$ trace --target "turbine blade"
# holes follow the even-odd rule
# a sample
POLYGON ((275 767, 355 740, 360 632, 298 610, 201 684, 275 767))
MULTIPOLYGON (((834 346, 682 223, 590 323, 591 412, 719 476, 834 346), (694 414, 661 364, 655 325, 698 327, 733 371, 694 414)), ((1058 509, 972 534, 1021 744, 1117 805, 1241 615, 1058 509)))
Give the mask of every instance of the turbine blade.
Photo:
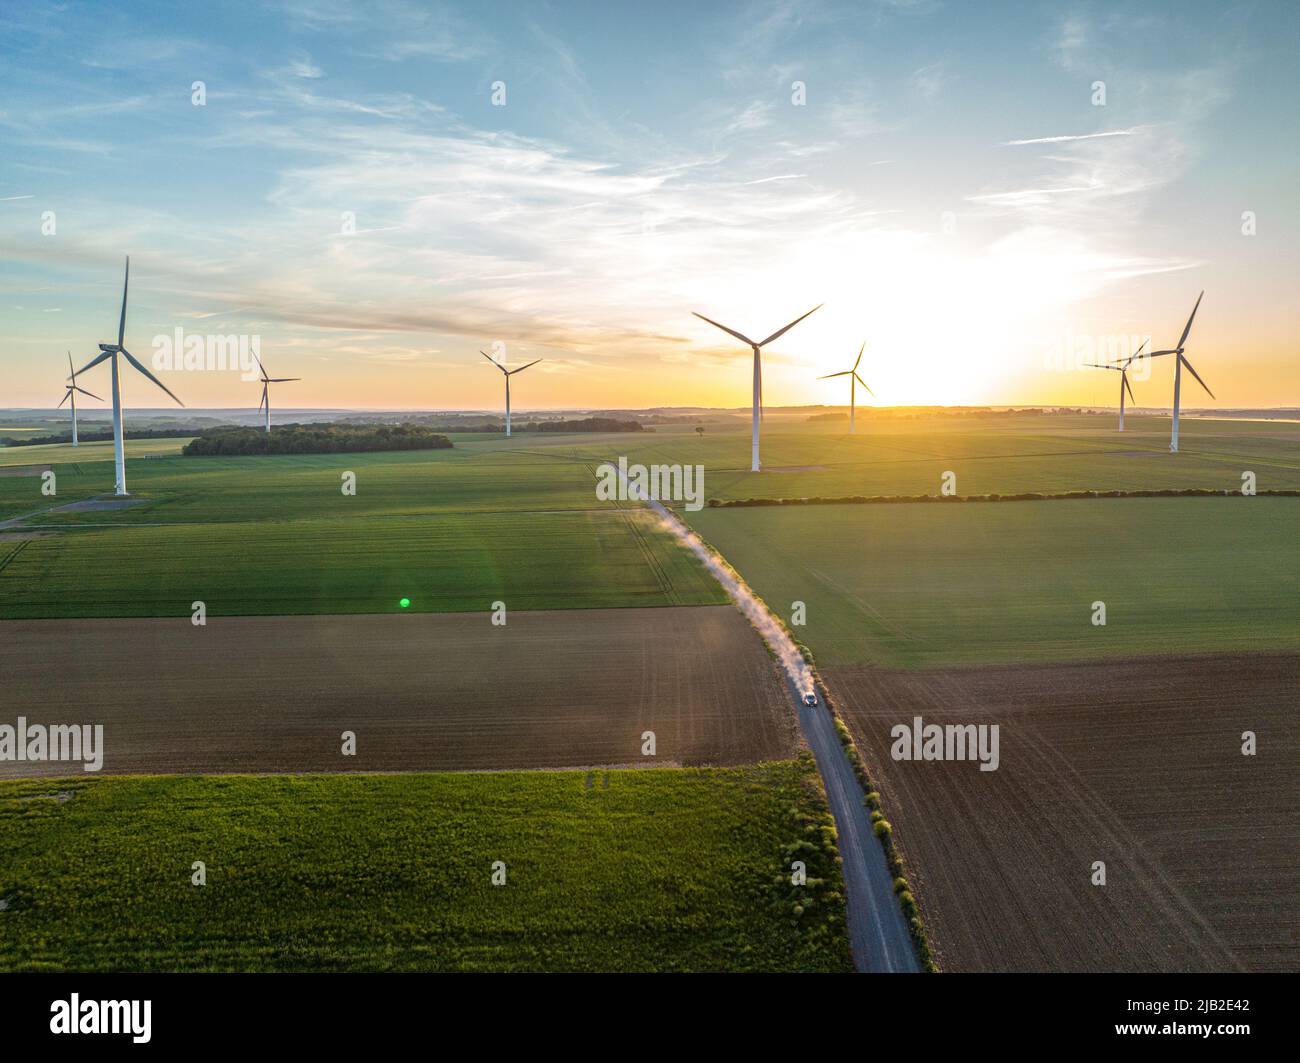
POLYGON ((119 348, 123 345, 124 341, 125 316, 126 312, 128 288, 129 284, 129 254, 126 258, 124 281, 123 298, 119 324, 118 343, 119 348))
POLYGON ((1212 398, 1216 397, 1196 372, 1189 361, 1185 357, 1180 355, 1181 362, 1195 378, 1202 387, 1212 398))
POLYGON ((751 347, 755 346, 754 342, 744 335, 698 313, 692 312, 697 318, 699 318, 740 340, 751 347))
POLYGON ((791 322, 759 343, 758 346, 762 347, 778 338, 820 308, 825 304, 818 304, 818 305, 800 317, 791 322))
POLYGON ((183 407, 184 403, 180 400, 147 369, 124 348, 120 351, 126 359, 139 371, 166 393, 179 405, 183 407))
POLYGON ((875 397, 873 392, 871 390, 856 372, 853 375, 855 380, 864 387, 873 398, 875 397))
POLYGON ((481 350, 478 352, 489 361, 492 365, 508 375, 508 371, 491 357, 481 350))
POLYGON ((301 380, 303 378, 268 378, 265 383, 276 382, 289 382, 301 380))
POLYGON ((56 408, 61 408, 68 400, 72 394, 72 388, 65 391, 63 399, 56 408))
POLYGON ((75 373, 71 357, 70 350, 67 353, 69 365, 70 375, 69 379, 75 379, 75 373))
POLYGON ((508 375, 513 375, 519 373, 543 360, 539 358, 516 369, 508 371, 508 375))
POLYGON ((1108 364, 1089 363, 1085 363, 1086 366, 1107 369, 1118 370, 1122 367, 1108 364))
POLYGON ((76 376, 83 374, 88 370, 111 356, 113 352, 109 351, 102 351, 82 368, 73 373, 69 380, 75 380, 76 376))
POLYGON ((816 378, 821 380, 848 375, 853 375, 853 371, 851 370, 826 375, 816 378))
POLYGON ((71 389, 93 398, 95 398, 99 401, 104 401, 103 399, 96 395, 79 386, 75 386, 71 389))
POLYGON ((855 374, 858 368, 865 349, 865 340, 860 348, 859 354, 852 369, 855 374))
POLYGON ((1167 350, 1152 351, 1143 357, 1156 357, 1170 355, 1179 353, 1176 349, 1165 349, 1167 350))
POLYGON ((1184 329, 1177 346, 1181 350, 1184 346, 1186 340, 1192 326, 1192 323, 1204 294, 1203 290, 1198 297, 1196 303, 1184 329))
POLYGON ((258 409, 260 413, 268 401, 268 390, 267 385, 265 382, 264 385, 258 409))
POLYGON ((1135 403, 1136 402, 1135 397, 1128 379, 1126 371, 1122 372, 1122 382, 1129 395, 1130 400, 1135 403))

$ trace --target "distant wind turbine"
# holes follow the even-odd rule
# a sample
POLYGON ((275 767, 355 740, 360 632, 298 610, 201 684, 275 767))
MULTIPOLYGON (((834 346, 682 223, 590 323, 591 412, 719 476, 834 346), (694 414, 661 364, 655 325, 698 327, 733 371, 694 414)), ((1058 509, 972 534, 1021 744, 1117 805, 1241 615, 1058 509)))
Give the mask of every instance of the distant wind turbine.
POLYGON ((255 360, 257 361, 263 385, 261 401, 259 405, 259 412, 265 407, 265 431, 269 434, 271 430, 271 420, 269 400, 269 383, 290 382, 301 380, 301 378, 269 378, 262 363, 255 355, 255 360))
POLYGON ((117 344, 99 344, 100 353, 79 371, 74 372, 72 379, 108 358, 111 365, 115 466, 115 494, 120 497, 127 496, 124 463, 122 420, 121 386, 118 357, 119 352, 136 369, 171 397, 180 406, 185 405, 143 365, 133 357, 123 345, 129 281, 129 256, 126 256, 123 296, 119 325, 117 344))
POLYGON ((1170 451, 1174 453, 1178 452, 1180 400, 1181 369, 1184 365, 1211 397, 1215 397, 1203 380, 1199 377, 1189 360, 1184 356, 1185 344, 1195 316, 1204 294, 1203 290, 1199 295, 1176 348, 1151 352, 1149 357, 1156 357, 1168 355, 1177 355, 1176 362, 1170 451))
POLYGON ((1112 364, 1086 363, 1091 367, 1113 370, 1121 372, 1121 377, 1119 403, 1119 421, 1118 432, 1124 432, 1125 404, 1125 392, 1127 388, 1129 397, 1136 401, 1127 377, 1127 369, 1141 354, 1142 350, 1148 341, 1144 340, 1142 344, 1135 353, 1118 365, 1112 364))
POLYGON ((72 432, 71 445, 75 447, 79 446, 77 416, 75 395, 79 392, 102 402, 104 400, 75 384, 76 375, 74 371, 69 350, 68 357, 70 371, 73 375, 69 379, 73 382, 65 385, 65 395, 59 404, 60 409, 64 402, 72 401, 70 407, 72 423, 72 432))
POLYGON ((502 372, 505 378, 505 409, 506 413, 505 426, 507 439, 511 436, 511 411, 510 388, 510 377, 538 363, 544 359, 537 359, 514 370, 508 370, 480 349, 480 352, 488 361, 502 372))
POLYGON ((874 394, 856 373, 865 349, 865 340, 861 347, 856 361, 850 370, 826 375, 818 378, 824 380, 849 375, 851 380, 850 427, 851 435, 855 430, 855 404, 856 400, 855 391, 857 382, 861 384, 874 399, 874 394))
POLYGON ((753 352, 753 398, 751 472, 760 472, 760 422, 763 410, 762 375, 760 349, 781 336, 825 304, 820 304, 760 342, 755 342, 744 335, 696 312, 691 312, 697 317, 740 340, 751 347, 753 352))

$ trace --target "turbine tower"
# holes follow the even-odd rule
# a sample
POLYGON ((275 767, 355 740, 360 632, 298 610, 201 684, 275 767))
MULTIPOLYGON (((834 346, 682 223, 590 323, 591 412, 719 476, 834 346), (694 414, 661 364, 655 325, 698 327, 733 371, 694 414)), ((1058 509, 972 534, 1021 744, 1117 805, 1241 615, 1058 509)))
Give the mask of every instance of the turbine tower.
POLYGON ((511 435, 511 411, 510 388, 510 377, 540 362, 543 359, 537 359, 525 365, 513 370, 507 370, 484 352, 480 350, 480 352, 488 361, 502 372, 505 378, 505 409, 506 413, 505 422, 506 429, 505 434, 508 439, 511 435))
POLYGON ((825 304, 820 304, 761 341, 755 342, 744 335, 696 312, 691 312, 697 317, 749 345, 753 352, 753 400, 751 472, 760 472, 760 424, 763 406, 762 391, 761 348, 781 336, 825 304))
POLYGON ((71 445, 75 447, 79 446, 77 416, 75 394, 79 392, 95 399, 102 401, 99 397, 75 384, 76 375, 73 371, 71 356, 69 350, 68 357, 70 372, 74 373, 70 378, 72 383, 65 385, 65 396, 57 406, 61 407, 66 402, 71 401, 70 412, 71 410, 72 430, 71 445))
POLYGON ((857 369, 863 355, 865 344, 865 340, 860 348, 859 354, 851 370, 826 375, 818 378, 824 380, 849 375, 851 380, 850 427, 850 433, 853 434, 855 430, 855 405, 856 399, 855 394, 856 384, 860 383, 874 399, 874 394, 857 373, 857 369))
POLYGON ((1151 352, 1149 357, 1156 357, 1168 355, 1176 355, 1176 362, 1170 451, 1178 453, 1180 400, 1181 369, 1184 365, 1206 392, 1214 399, 1213 393, 1200 377, 1184 354, 1186 341, 1204 292, 1199 295, 1176 348, 1151 352))
POLYGON ((273 383, 298 381, 302 378, 268 378, 265 369, 259 358, 255 354, 254 356, 257 361, 263 385, 261 401, 259 405, 259 412, 265 407, 265 430, 268 435, 271 431, 271 425, 269 399, 269 384, 273 383))
POLYGON ((1119 421, 1118 432, 1124 432, 1125 406, 1125 390, 1127 389, 1129 397, 1135 401, 1127 376, 1127 368, 1140 356, 1143 349, 1148 341, 1144 340, 1138 350, 1119 365, 1110 364, 1086 363, 1091 367, 1117 371, 1121 372, 1119 404, 1119 421))
POLYGON ((115 465, 115 495, 122 498, 127 495, 124 463, 121 388, 118 354, 122 355, 132 366, 166 393, 180 406, 185 405, 123 346, 129 281, 129 256, 126 256, 123 295, 117 344, 99 344, 100 353, 81 369, 73 374, 73 379, 106 359, 110 359, 112 391, 115 465))

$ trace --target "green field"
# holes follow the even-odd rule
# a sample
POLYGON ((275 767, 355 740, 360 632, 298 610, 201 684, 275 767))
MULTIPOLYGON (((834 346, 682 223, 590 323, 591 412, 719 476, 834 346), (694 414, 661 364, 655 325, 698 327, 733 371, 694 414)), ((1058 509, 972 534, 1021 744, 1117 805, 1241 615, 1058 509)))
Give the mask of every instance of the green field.
POLYGON ((1183 419, 1180 454, 1168 452, 1169 418, 1129 417, 1125 434, 1114 432, 1114 418, 1100 415, 1023 415, 880 417, 860 416, 857 435, 849 436, 846 425, 809 424, 806 419, 770 412, 763 426, 761 474, 749 472, 749 427, 707 428, 702 439, 688 427, 663 427, 652 433, 587 441, 573 437, 529 442, 532 449, 576 460, 627 454, 629 461, 704 464, 707 497, 722 499, 825 496, 939 494, 942 473, 954 471, 959 495, 1061 492, 1079 490, 1240 489, 1242 471, 1255 471, 1259 489, 1300 489, 1300 423, 1183 419))
POLYGON ((827 809, 809 757, 802 760, 731 769, 640 770, 593 774, 566 772, 349 776, 90 778, 0 784, 0 900, 0 970, 141 971, 504 971, 848 971, 851 967, 827 809), (788 868, 792 859, 806 861, 809 886, 791 887, 788 868), (207 886, 191 885, 193 861, 206 863, 207 886), (490 884, 493 861, 506 863, 506 885, 490 884))
POLYGON ((693 556, 678 547, 647 512, 616 510, 608 512, 493 513, 406 517, 176 525, 84 530, 35 538, 24 543, 0 541, 0 620, 56 617, 187 616, 194 601, 204 601, 210 615, 276 615, 392 612, 404 596, 415 612, 489 611, 499 599, 510 609, 536 609, 723 604, 726 595, 693 556))
POLYGON ((1300 648, 1300 498, 1233 498, 1218 499, 1131 499, 986 503, 862 505, 718 509, 688 515, 692 526, 727 558, 774 610, 790 622, 793 601, 806 602, 807 624, 793 630, 824 666, 867 662, 891 666, 1062 660, 1153 654, 1300 648), (1091 624, 1093 601, 1106 603, 1107 626, 1091 624))
MULTIPOLYGON (((709 422, 702 437, 688 424, 657 427, 654 432, 607 435, 457 435, 452 450, 343 455, 131 459, 127 471, 134 504, 122 510, 57 510, 111 490, 112 463, 86 460, 91 447, 31 448, 78 457, 74 464, 55 464, 59 496, 45 499, 36 476, 0 476, 0 520, 37 511, 22 528, 43 533, 15 552, 13 526, 0 541, 0 617, 183 615, 199 599, 215 614, 383 612, 405 595, 421 610, 481 610, 502 599, 513 609, 714 603, 723 600, 713 582, 631 505, 595 498, 597 462, 626 454, 631 462, 703 464, 706 498, 937 494, 943 471, 956 472, 958 494, 1177 488, 1239 489, 1243 470, 1256 472, 1259 490, 1300 487, 1300 425, 1283 422, 1187 420, 1182 454, 1167 453, 1167 419, 1135 416, 1122 437, 1109 417, 1080 415, 862 416, 856 437, 839 426, 774 411, 764 426, 764 473, 748 473, 748 432, 742 421, 709 422), (356 496, 339 491, 345 470, 357 474, 356 496)), ((919 548, 937 555, 933 564, 907 560, 921 587, 952 552, 944 531, 950 521, 999 522, 1003 536, 1045 537, 1044 562, 1081 593, 1097 581, 1073 551, 1086 540, 1055 528, 1065 511, 1010 509, 997 515, 903 517, 856 514, 867 528, 919 519, 921 541, 881 539, 870 568, 845 567, 846 600, 865 601, 862 583, 919 548)), ((1072 637, 1054 629, 1036 632, 1037 617, 999 637, 1005 623, 958 625, 931 650, 928 624, 909 615, 831 639, 885 643, 882 660, 928 660, 957 638, 969 657, 1090 654, 1102 642, 1114 653, 1114 630, 1069 652, 1054 643, 1072 637), (1027 633, 1043 644, 1035 651, 1020 646, 1027 633)), ((810 582, 795 560, 756 551, 752 544, 775 519, 819 529, 833 519, 828 512, 779 518, 735 511, 720 527, 754 530, 715 543, 761 589, 774 569, 785 581, 810 582)), ((1124 509, 1108 548, 1155 565, 1140 516, 1168 510, 1124 509)), ((1232 643, 1232 634, 1208 619, 1198 645, 1232 643)), ((992 574, 1006 558, 968 559, 992 574)), ((861 606, 842 605, 827 611, 854 618, 861 606)), ((1029 611, 1058 609, 1050 594, 1029 611)), ((844 652, 849 659, 878 659, 861 649, 844 652)), ((1248 564, 1253 548, 1225 564, 1248 564)), ((1210 593, 1203 580, 1193 579, 1194 594, 1210 593)), ((1161 613, 1162 591, 1153 591, 1152 608, 1161 613)), ((700 516, 703 530, 722 517, 700 516)))
MULTIPOLYGON (((0 466, 81 462, 88 463, 113 460, 114 446, 111 440, 82 442, 75 448, 69 444, 48 444, 13 447, 0 447, 0 466)), ((147 454, 179 455, 181 449, 192 437, 178 438, 130 439, 124 440, 124 453, 127 458, 140 458, 147 454)), ((111 470, 108 481, 108 490, 113 487, 111 470)))

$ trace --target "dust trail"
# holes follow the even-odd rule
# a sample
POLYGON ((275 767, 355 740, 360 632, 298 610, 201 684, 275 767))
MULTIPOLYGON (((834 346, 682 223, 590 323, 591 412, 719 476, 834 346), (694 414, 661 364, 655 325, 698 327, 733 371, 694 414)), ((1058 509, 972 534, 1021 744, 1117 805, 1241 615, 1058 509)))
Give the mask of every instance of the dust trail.
POLYGON ((614 462, 606 462, 625 484, 629 497, 645 503, 659 518, 662 526, 698 558, 723 587, 736 605, 759 632, 778 660, 800 694, 814 690, 813 677, 802 655, 784 628, 768 609, 753 593, 739 576, 672 512, 659 502, 647 497, 639 484, 631 483, 614 462))

